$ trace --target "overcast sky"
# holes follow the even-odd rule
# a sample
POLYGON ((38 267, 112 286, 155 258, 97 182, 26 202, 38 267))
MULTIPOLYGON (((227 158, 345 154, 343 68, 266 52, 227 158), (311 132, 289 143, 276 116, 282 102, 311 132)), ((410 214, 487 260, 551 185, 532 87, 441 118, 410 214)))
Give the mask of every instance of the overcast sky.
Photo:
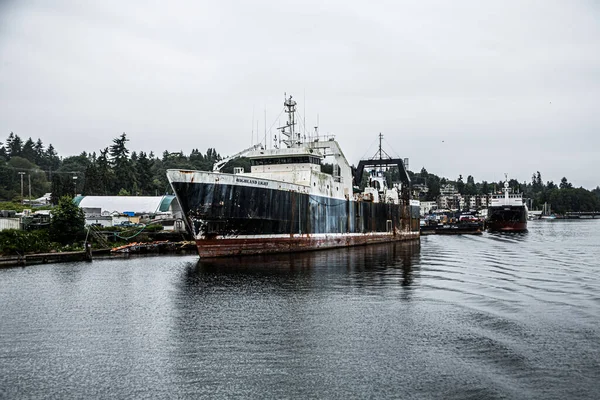
POLYGON ((256 122, 262 140, 266 126, 277 125, 284 92, 294 95, 308 127, 316 126, 318 116, 321 133, 334 133, 351 165, 375 154, 378 132, 384 133, 384 147, 390 155, 410 158, 410 170, 426 170, 453 179, 472 174, 476 180, 499 181, 505 172, 522 182, 539 170, 544 181, 567 177, 572 184, 590 189, 600 184, 600 4, 596 1, 509 0, 505 1, 338 1, 308 0, 292 2, 279 0, 155 1, 0 0, 0 142, 11 132, 52 144, 62 157, 105 148, 124 131, 130 140, 129 150, 157 152, 215 148, 223 157, 256 143, 256 122))

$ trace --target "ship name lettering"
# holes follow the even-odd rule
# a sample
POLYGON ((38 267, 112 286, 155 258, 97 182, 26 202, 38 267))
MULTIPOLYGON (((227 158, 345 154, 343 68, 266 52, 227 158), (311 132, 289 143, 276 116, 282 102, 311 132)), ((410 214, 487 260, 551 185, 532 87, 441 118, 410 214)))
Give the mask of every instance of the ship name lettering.
POLYGON ((257 185, 268 186, 268 182, 255 180, 256 179, 237 178, 236 177, 236 182, 243 183, 252 184, 257 185))

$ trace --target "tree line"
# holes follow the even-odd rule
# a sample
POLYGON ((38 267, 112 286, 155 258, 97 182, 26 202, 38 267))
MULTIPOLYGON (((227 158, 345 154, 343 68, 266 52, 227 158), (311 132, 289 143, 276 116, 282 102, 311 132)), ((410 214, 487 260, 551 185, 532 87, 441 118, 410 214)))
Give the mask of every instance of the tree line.
POLYGON ((215 149, 209 148, 204 155, 197 149, 193 149, 188 156, 182 152, 172 153, 165 150, 160 158, 152 152, 130 151, 127 145, 128 139, 125 133, 113 139, 111 144, 97 152, 83 152, 77 156, 59 157, 51 143, 46 148, 40 138, 35 142, 30 138, 24 141, 12 131, 4 143, 0 142, 0 200, 17 201, 28 197, 31 188, 31 198, 37 198, 46 193, 52 193, 52 201, 55 205, 64 194, 72 197, 76 194, 89 195, 162 195, 171 191, 166 175, 166 170, 172 168, 210 170, 215 162, 222 159, 215 149))
MULTIPOLYGON (((514 179, 509 179, 509 186, 515 193, 522 193, 523 197, 530 200, 529 206, 533 209, 542 209, 544 204, 550 204, 553 211, 562 214, 570 212, 600 211, 600 186, 590 191, 584 188, 574 188, 565 176, 557 185, 551 180, 544 183, 540 171, 532 174, 531 181, 518 182, 514 179)), ((413 183, 424 185, 428 190, 420 194, 421 200, 434 201, 440 196, 442 187, 447 184, 452 184, 461 195, 467 198, 475 196, 483 196, 501 191, 504 186, 504 181, 492 182, 485 181, 475 182, 474 176, 468 175, 466 181, 461 174, 455 181, 430 173, 423 167, 419 173, 409 172, 413 183)))
MULTIPOLYGON (((64 195, 159 195, 170 193, 171 189, 166 176, 166 169, 184 169, 211 170, 214 163, 222 159, 214 148, 208 148, 205 154, 194 148, 190 153, 164 151, 160 157, 151 152, 131 151, 128 147, 129 140, 125 132, 113 139, 111 144, 97 152, 83 152, 76 156, 60 157, 52 145, 45 146, 41 139, 33 141, 31 137, 26 140, 11 132, 4 143, 0 142, 0 200, 17 201, 28 197, 30 188, 32 199, 51 192, 53 205, 64 195)), ((544 203, 550 203, 554 211, 561 213, 568 211, 589 211, 600 210, 600 186, 591 191, 581 188, 574 188, 564 176, 558 185, 551 181, 543 182, 540 171, 535 171, 530 182, 519 182, 513 178, 509 182, 510 187, 530 199, 534 209, 540 209, 544 203)), ((453 184, 463 197, 482 196, 501 190, 505 182, 476 181, 472 175, 468 175, 465 182, 462 175, 453 180, 433 174, 422 168, 420 172, 407 171, 413 183, 427 187, 427 191, 421 193, 420 200, 436 200, 445 184, 453 184)), ((249 170, 249 160, 243 157, 227 164, 222 170, 230 173, 236 165, 249 170)), ((396 168, 388 172, 388 181, 397 181, 399 176, 396 168)), ((330 166, 324 165, 323 170, 328 172, 330 166)))

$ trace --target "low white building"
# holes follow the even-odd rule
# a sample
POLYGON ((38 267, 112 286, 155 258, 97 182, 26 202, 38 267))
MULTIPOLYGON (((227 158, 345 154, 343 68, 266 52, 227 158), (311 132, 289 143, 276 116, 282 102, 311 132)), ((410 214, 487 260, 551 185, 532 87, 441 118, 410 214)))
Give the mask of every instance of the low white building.
POLYGON ((4 230, 13 229, 21 229, 21 225, 20 218, 16 216, 14 212, 9 215, 8 213, 6 216, 2 215, 0 215, 0 231, 4 230))
POLYGON ((142 223, 155 222, 160 223, 164 226, 165 230, 178 229, 185 229, 184 224, 176 221, 182 221, 183 215, 181 208, 175 196, 169 195, 163 196, 76 196, 73 201, 83 210, 86 216, 86 225, 97 224, 103 226, 112 226, 121 224, 127 221, 134 223, 142 223))
POLYGON ((438 205, 436 201, 421 201, 420 204, 420 210, 421 216, 427 215, 434 211, 438 209, 438 205))

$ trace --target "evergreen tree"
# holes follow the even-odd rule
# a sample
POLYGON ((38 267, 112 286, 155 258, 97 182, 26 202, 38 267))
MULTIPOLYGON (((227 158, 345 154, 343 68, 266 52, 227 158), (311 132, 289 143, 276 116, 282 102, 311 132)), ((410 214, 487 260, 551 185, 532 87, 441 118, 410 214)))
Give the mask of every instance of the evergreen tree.
POLYGON ((189 160, 192 165, 194 169, 200 169, 201 167, 204 163, 204 157, 201 152, 197 149, 193 149, 191 153, 190 152, 189 160))
POLYGON ((428 191, 425 198, 426 201, 435 201, 440 194, 441 194, 440 187, 440 181, 438 177, 434 175, 430 174, 428 176, 427 183, 428 191))
POLYGON ((148 159, 146 153, 142 151, 139 155, 136 165, 136 177, 139 184, 139 188, 142 195, 149 195, 153 194, 153 183, 152 168, 153 164, 152 160, 148 159))
POLYGON ((490 193, 490 189, 489 185, 487 181, 482 181, 481 186, 480 194, 484 195, 488 195, 490 193))
MULTIPOLYGON (((600 186, 597 186, 596 188, 591 191, 597 198, 600 202, 600 186)), ((600 212, 600 209, 599 210, 600 212)))
POLYGON ((560 189, 565 189, 572 188, 572 184, 568 182, 567 178, 565 177, 564 176, 561 180, 560 186, 559 184, 560 189))
POLYGON ((60 167, 61 161, 56 152, 52 144, 49 144, 48 148, 47 148, 45 153, 44 168, 45 168, 51 171, 55 171, 60 167))
POLYGON ((466 195, 471 196, 475 195, 477 192, 477 190, 474 179, 472 175, 468 175, 467 180, 464 191, 466 195))
POLYGON ((533 175, 532 184, 534 192, 538 192, 542 190, 543 188, 543 183, 540 172, 538 171, 533 175))
POLYGON ((11 132, 6 142, 6 149, 8 157, 9 158, 17 156, 20 156, 21 154, 23 143, 20 137, 12 132, 11 132))
POLYGON ((135 176, 132 165, 129 159, 129 151, 126 146, 127 138, 125 132, 117 138, 113 139, 113 144, 110 148, 109 153, 111 157, 111 163, 114 173, 115 179, 112 186, 113 192, 117 192, 121 189, 132 190, 135 180, 135 176))
POLYGON ((459 193, 459 194, 463 195, 464 193, 465 184, 464 184, 462 175, 459 175, 459 178, 457 179, 456 186, 459 193))
POLYGON ((102 195, 102 184, 95 161, 92 161, 87 167, 85 171, 85 180, 82 191, 82 195, 102 195))
POLYGON ((112 185, 113 177, 113 171, 111 170, 108 158, 108 148, 103 148, 105 149, 100 150, 100 154, 96 162, 98 178, 98 183, 99 185, 97 191, 98 195, 108 195, 114 193, 109 190, 112 185))
POLYGON ((42 163, 44 158, 45 153, 44 148, 42 141, 38 137, 38 139, 34 146, 35 158, 35 164, 41 167, 43 167, 42 163))
POLYGON ((22 147, 21 154, 20 156, 35 164, 36 163, 36 159, 35 144, 30 136, 25 142, 22 147))

